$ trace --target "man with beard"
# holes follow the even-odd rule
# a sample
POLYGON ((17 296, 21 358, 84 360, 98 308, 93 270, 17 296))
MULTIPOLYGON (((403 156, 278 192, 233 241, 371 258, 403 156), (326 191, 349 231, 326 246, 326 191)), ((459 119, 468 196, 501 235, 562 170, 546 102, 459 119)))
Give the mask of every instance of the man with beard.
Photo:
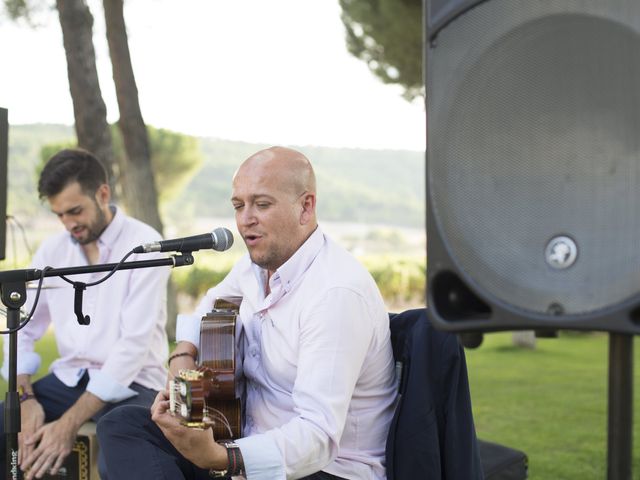
MULTIPOLYGON (((149 406, 165 382, 168 347, 166 332, 166 291, 169 267, 121 270, 104 282, 86 289, 83 296, 83 313, 90 317, 90 325, 79 325, 74 310, 74 287, 60 278, 47 278, 31 321, 18 333, 17 380, 21 406, 21 432, 19 436, 19 464, 27 480, 58 470, 73 447, 78 430, 88 419, 96 420, 117 405, 131 404, 149 406), (59 358, 50 365, 50 373, 32 384, 30 378, 39 369, 40 357, 34 350, 34 342, 41 338, 51 324, 54 329, 59 358)), ((128 216, 110 203, 111 193, 105 168, 93 154, 79 149, 67 149, 57 153, 47 162, 40 176, 38 186, 40 198, 47 201, 51 211, 59 218, 66 230, 45 240, 34 254, 32 268, 81 266, 119 262, 131 249, 140 244, 160 240, 160 234, 149 226, 128 216)), ((91 274, 73 275, 69 280, 88 284, 106 276, 105 271, 91 274)), ((2 374, 7 378, 8 350, 6 341, 2 374)), ((4 452, 0 458, 3 473, 6 469, 4 452)), ((99 459, 99 469, 104 473, 104 466, 99 459)), ((4 447, 4 434, 0 439, 4 447)))

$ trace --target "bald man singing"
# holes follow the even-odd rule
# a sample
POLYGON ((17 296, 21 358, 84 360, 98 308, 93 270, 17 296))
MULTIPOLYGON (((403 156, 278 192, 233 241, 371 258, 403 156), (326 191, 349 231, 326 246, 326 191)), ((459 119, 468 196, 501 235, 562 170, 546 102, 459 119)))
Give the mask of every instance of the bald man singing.
POLYGON ((238 229, 248 251, 222 282, 209 290, 192 316, 181 316, 177 333, 179 343, 170 358, 170 374, 196 366, 200 318, 211 310, 216 297, 242 296, 239 315, 242 331, 239 342, 244 355, 242 368, 246 384, 245 411, 243 437, 230 444, 217 442, 211 431, 186 428, 169 411, 168 391, 159 393, 151 409, 123 406, 104 417, 98 426, 99 445, 104 454, 110 479, 208 479, 212 476, 244 478, 249 480, 306 479, 345 479, 360 480, 385 478, 384 453, 386 438, 395 403, 394 367, 386 308, 372 277, 350 254, 326 236, 316 222, 316 179, 309 160, 296 150, 276 146, 256 153, 242 163, 233 178, 231 199, 238 229))

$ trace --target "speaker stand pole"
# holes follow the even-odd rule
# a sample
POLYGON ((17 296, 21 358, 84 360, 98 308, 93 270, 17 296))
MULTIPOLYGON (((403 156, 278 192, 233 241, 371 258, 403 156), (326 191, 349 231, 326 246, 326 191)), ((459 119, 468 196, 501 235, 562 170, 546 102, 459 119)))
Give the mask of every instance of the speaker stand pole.
POLYGON ((610 333, 609 338, 608 411, 608 448, 607 459, 608 463, 607 480, 632 480, 632 444, 633 410, 633 336, 628 334, 610 333))

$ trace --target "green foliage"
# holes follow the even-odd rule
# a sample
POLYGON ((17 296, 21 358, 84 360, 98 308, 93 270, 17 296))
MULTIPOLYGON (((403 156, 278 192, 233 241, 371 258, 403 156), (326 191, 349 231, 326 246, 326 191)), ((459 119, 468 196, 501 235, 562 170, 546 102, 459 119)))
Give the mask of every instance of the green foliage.
MULTIPOLYGON (((425 216, 425 186, 424 153, 412 151, 347 149, 305 146, 297 148, 312 160, 318 179, 318 211, 321 222, 329 221, 382 224, 423 228, 425 216)), ((175 183, 160 186, 164 201, 162 205, 165 224, 191 229, 194 218, 228 218, 234 215, 230 202, 232 177, 241 162, 266 145, 191 137, 150 128, 154 158, 162 157, 154 167, 159 176, 175 183), (179 177, 187 163, 196 170, 179 177), (177 195, 172 198, 165 198, 166 191, 177 195), (197 168, 198 156, 202 161, 201 167, 197 168)), ((25 126, 11 126, 9 134, 9 212, 22 218, 42 212, 36 191, 37 175, 43 152, 46 157, 56 148, 76 145, 73 127, 54 125, 29 125, 25 126), (41 150, 50 143, 46 151, 41 150)), ((120 144, 119 135, 113 135, 116 146, 120 144)))
POLYGON ((161 201, 169 200, 176 197, 201 167, 203 162, 203 158, 199 146, 199 142, 197 138, 163 129, 156 129, 149 126, 149 132, 152 155, 152 164, 157 183, 161 188, 159 194, 161 201))
POLYGON ((365 257, 361 260, 374 279, 387 305, 402 305, 413 302, 423 303, 426 290, 426 259, 399 255, 378 255, 365 257))
POLYGON ((4 0, 5 9, 9 16, 12 20, 16 20, 20 18, 28 18, 29 12, 29 7, 25 0, 4 0))
POLYGON ((35 174, 36 184, 45 165, 48 160, 59 151, 64 149, 77 148, 77 141, 69 140, 65 142, 60 142, 47 144, 42 147, 40 151, 40 162, 36 166, 34 174, 35 174))
MULTIPOLYGON (((316 172, 318 188, 318 216, 323 221, 332 221, 402 225, 420 227, 424 226, 424 156, 423 152, 382 150, 344 149, 305 146, 297 148, 312 161, 316 172)), ((198 215, 205 217, 230 217, 233 213, 230 202, 232 177, 241 162, 264 146, 252 144, 209 139, 200 139, 205 161, 201 169, 168 210, 173 218, 184 218, 185 205, 196 205, 198 215)))
POLYGON ((404 95, 409 101, 423 94, 422 57, 422 0, 340 0, 342 11, 342 20, 346 29, 348 50, 356 57, 366 62, 372 72, 378 76, 384 83, 398 83, 406 89, 404 95))
MULTIPOLYGON (((160 203, 172 200, 177 196, 200 168, 203 162, 203 158, 200 148, 198 138, 165 129, 159 129, 147 125, 151 155, 151 162, 155 178, 160 203)), ((121 132, 114 124, 111 129, 112 133, 114 152, 119 165, 125 164, 121 160, 124 156, 124 147, 121 132)))
POLYGON ((187 295, 194 300, 200 299, 206 292, 210 288, 221 282, 231 269, 227 266, 220 268, 194 265, 187 269, 174 271, 172 277, 176 283, 176 287, 179 292, 187 295))
MULTIPOLYGON (((170 200, 176 197, 202 165, 203 159, 197 138, 168 130, 164 129, 157 129, 151 126, 147 126, 151 151, 151 160, 159 193, 159 198, 161 202, 170 200)), ((35 166, 34 177, 36 182, 47 160, 62 148, 74 148, 78 145, 74 139, 62 142, 48 143, 43 145, 40 150, 40 162, 35 166)), ((124 148, 121 134, 116 125, 111 126, 115 156, 121 158, 124 154, 124 148)))
POLYGON ((59 125, 45 125, 39 124, 30 126, 11 125, 9 129, 8 202, 8 212, 24 221, 42 211, 37 193, 37 180, 42 167, 42 150, 45 145, 50 144, 72 146, 76 145, 75 134, 72 127, 59 125))
POLYGON ((210 288, 218 284, 228 273, 236 262, 245 251, 242 245, 234 244, 231 250, 227 252, 222 256, 216 252, 208 251, 195 252, 195 264, 185 268, 178 268, 172 271, 172 279, 177 290, 181 294, 187 295, 192 300, 199 300, 206 292, 210 288))
MULTIPOLYGON (((388 305, 404 305, 411 302, 423 303, 425 291, 426 263, 424 258, 395 255, 373 255, 362 258, 361 260, 376 282, 385 300, 388 305)), ((197 261, 195 265, 183 270, 179 269, 173 272, 173 279, 179 292, 187 295, 196 301, 209 289, 221 281, 231 269, 233 262, 228 259, 226 263, 219 261, 214 261, 207 263, 197 261)))
POLYGON ((41 0, 3 0, 4 12, 0 12, 0 18, 5 16, 12 21, 23 24, 29 27, 36 28, 44 24, 48 24, 51 16, 52 2, 45 2, 41 0))
POLYGON ((200 143, 203 156, 205 160, 201 168, 175 200, 168 205, 166 210, 169 217, 184 221, 186 212, 202 217, 229 217, 233 215, 230 201, 231 195, 231 183, 233 175, 240 163, 265 145, 258 145, 242 142, 235 142, 205 138, 201 138, 200 143))

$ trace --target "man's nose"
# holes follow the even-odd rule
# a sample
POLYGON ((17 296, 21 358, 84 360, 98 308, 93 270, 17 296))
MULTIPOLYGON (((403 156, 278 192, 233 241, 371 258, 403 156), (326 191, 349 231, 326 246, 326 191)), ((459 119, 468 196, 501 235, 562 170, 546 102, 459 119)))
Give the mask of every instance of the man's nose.
POLYGON ((255 215, 252 208, 244 208, 238 215, 237 222, 241 225, 245 226, 254 224, 256 221, 255 215))
POLYGON ((73 229, 77 224, 77 221, 69 215, 64 215, 64 214, 59 217, 65 228, 69 231, 73 229))

